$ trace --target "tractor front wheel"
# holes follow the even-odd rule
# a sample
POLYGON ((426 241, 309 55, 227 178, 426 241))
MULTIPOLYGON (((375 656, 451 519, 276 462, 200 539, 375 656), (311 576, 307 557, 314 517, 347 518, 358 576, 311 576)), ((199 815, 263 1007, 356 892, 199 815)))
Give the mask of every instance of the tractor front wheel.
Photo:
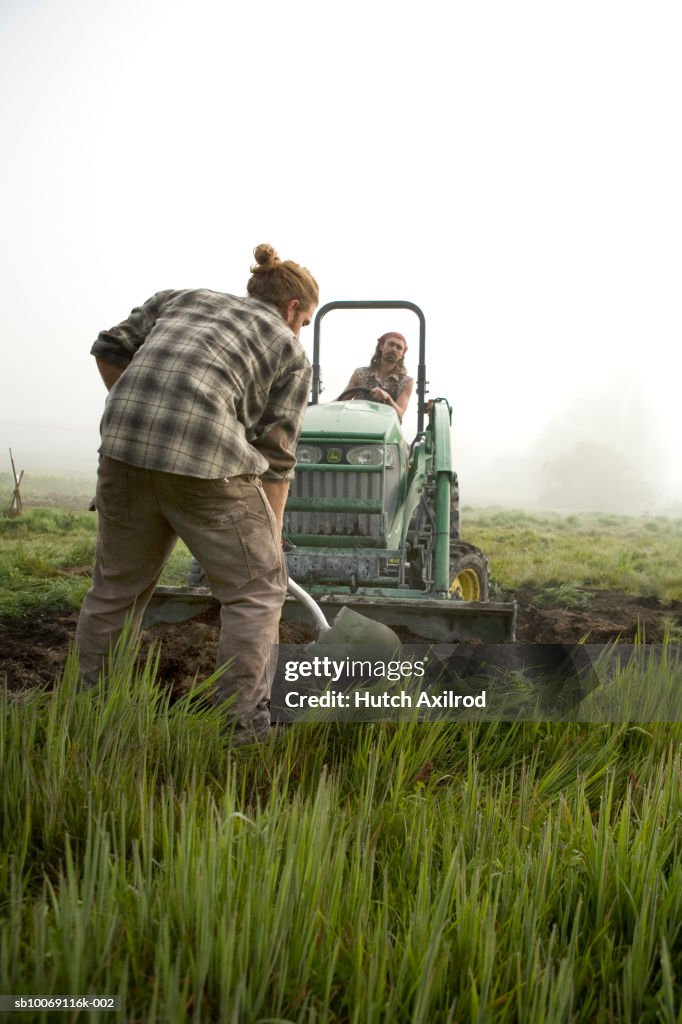
POLYGON ((489 577, 487 561, 481 550, 472 545, 457 541, 452 541, 450 549, 450 594, 457 599, 467 601, 487 601, 489 597, 489 577))

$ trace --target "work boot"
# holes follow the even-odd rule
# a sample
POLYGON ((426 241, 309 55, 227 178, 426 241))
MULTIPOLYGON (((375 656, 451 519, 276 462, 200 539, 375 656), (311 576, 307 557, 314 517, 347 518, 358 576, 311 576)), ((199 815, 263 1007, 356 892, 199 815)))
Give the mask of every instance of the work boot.
POLYGON ((270 741, 274 738, 275 730, 271 725, 266 727, 261 727, 257 729, 252 725, 247 726, 237 725, 229 737, 230 746, 235 749, 239 749, 256 746, 270 741))

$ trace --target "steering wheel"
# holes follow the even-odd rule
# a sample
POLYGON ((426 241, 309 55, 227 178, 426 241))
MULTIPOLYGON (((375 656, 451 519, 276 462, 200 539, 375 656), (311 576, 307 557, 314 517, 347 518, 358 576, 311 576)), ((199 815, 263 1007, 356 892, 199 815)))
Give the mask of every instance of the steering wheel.
POLYGON ((341 401, 353 397, 371 399, 372 389, 370 388, 359 386, 354 386, 346 389, 339 395, 336 401, 341 401))

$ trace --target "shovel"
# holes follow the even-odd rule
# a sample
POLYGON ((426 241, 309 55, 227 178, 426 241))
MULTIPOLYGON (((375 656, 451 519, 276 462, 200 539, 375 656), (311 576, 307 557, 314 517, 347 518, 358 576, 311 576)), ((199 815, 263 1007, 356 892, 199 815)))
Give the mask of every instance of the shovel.
MULTIPOLYGON (((306 648, 309 652, 318 645, 333 645, 344 650, 334 652, 344 657, 363 653, 356 648, 371 649, 373 656, 380 660, 390 661, 399 655, 401 647, 400 639, 388 626, 360 614, 347 607, 343 607, 338 613, 331 627, 322 610, 312 597, 289 577, 287 586, 288 592, 308 610, 318 629, 317 640, 306 648)), ((206 577, 199 562, 192 556, 188 580, 191 587, 207 586, 206 577)))
POLYGON ((400 639, 388 626, 360 614, 347 607, 343 607, 338 613, 331 627, 322 610, 312 597, 289 577, 287 588, 290 594, 309 611, 319 631, 317 641, 309 645, 305 650, 310 651, 320 646, 335 645, 337 654, 362 656, 363 650, 371 649, 373 657, 383 661, 390 661, 399 656, 401 647, 400 639), (345 648, 344 652, 339 652, 338 648, 345 648))

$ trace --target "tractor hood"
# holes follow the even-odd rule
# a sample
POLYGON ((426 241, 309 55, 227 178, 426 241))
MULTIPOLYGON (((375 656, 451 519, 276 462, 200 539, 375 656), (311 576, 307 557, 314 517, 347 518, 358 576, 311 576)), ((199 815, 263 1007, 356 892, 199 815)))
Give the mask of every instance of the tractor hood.
POLYGON ((309 405, 305 414, 301 436, 336 439, 347 438, 358 438, 380 440, 386 443, 401 443, 402 437, 398 417, 392 408, 382 403, 361 399, 309 405))

